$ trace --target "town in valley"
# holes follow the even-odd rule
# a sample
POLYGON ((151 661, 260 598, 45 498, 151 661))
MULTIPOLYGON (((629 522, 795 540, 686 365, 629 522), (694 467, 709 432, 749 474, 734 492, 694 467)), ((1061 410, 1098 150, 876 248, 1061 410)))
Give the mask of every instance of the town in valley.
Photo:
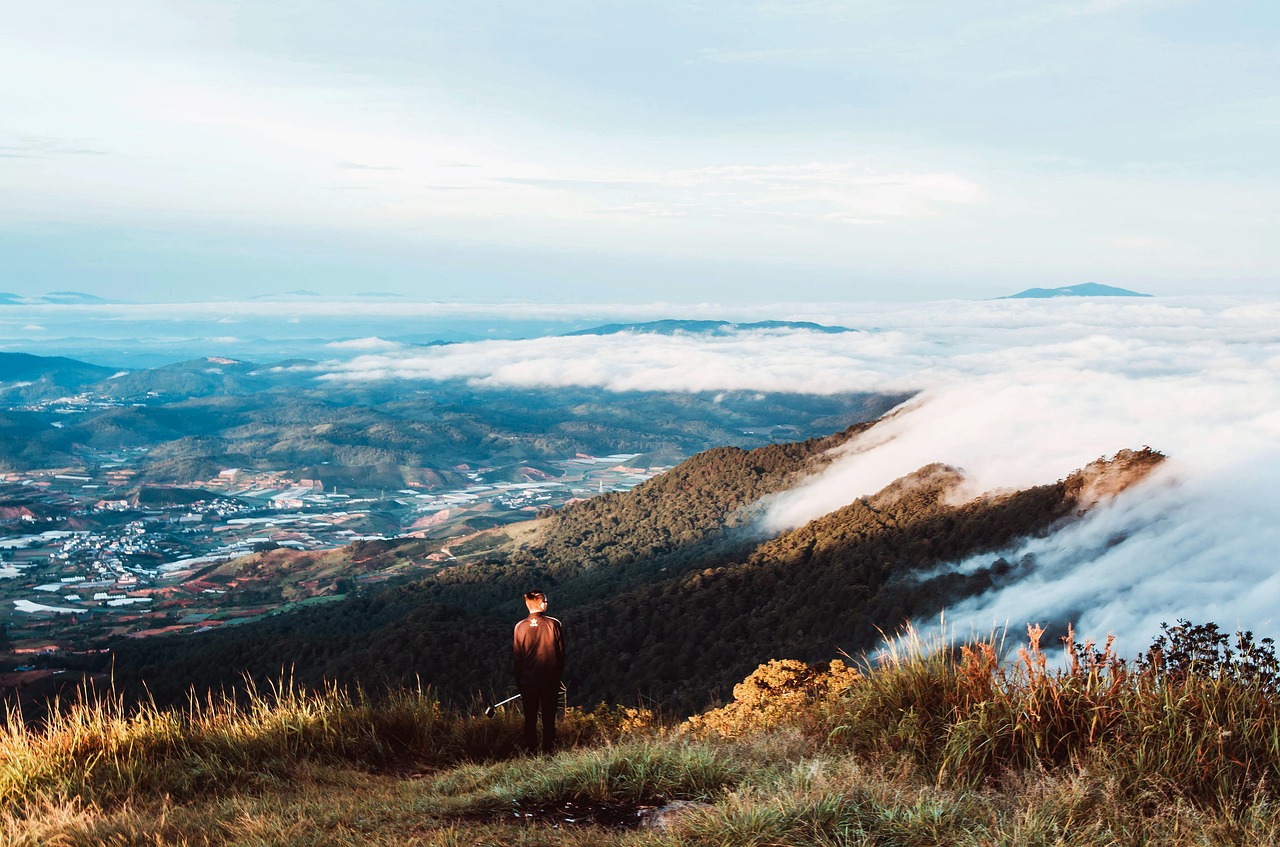
POLYGON ((10 667, 0 666, 0 685, 14 685, 52 673, 69 652, 102 649, 109 639, 181 632, 196 634, 309 604, 339 599, 360 586, 404 576, 422 575, 458 560, 451 545, 485 529, 535 518, 538 512, 606 491, 624 491, 668 468, 635 466, 637 454, 583 455, 533 466, 460 465, 454 468, 466 483, 429 490, 420 484, 400 489, 344 489, 286 473, 227 468, 212 478, 179 485, 137 484, 134 463, 143 450, 95 454, 87 467, 0 473, 0 616, 10 667), (326 551, 363 541, 415 537, 427 540, 423 557, 372 570, 343 567, 336 575, 325 561, 282 582, 238 574, 234 560, 269 550, 326 551))

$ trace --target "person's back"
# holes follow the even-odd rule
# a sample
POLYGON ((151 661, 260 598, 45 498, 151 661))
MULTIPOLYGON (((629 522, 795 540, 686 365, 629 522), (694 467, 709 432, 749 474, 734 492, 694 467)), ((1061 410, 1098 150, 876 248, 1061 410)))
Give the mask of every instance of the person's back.
POLYGON ((563 630, 561 622, 545 614, 548 602, 544 592, 531 591, 524 596, 529 615, 515 625, 513 641, 514 668, 517 686, 520 692, 525 719, 524 742, 530 752, 538 750, 537 737, 538 712, 542 712, 542 749, 545 754, 553 751, 555 739, 555 714, 564 668, 563 630))
POLYGON ((563 671, 563 639, 561 622, 538 611, 532 613, 515 625, 514 644, 516 681, 518 687, 555 687, 558 691, 563 671))

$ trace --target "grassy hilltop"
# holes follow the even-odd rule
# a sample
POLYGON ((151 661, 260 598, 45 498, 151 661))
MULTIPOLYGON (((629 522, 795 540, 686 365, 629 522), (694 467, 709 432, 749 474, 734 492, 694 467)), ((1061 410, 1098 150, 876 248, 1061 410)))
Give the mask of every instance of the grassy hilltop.
POLYGON ((1273 844, 1280 835, 1280 698, 1274 645, 1185 624, 1171 629, 1138 662, 1124 662, 1104 646, 1067 640, 1065 665, 1050 664, 1036 628, 1006 663, 998 660, 1004 644, 981 640, 953 649, 907 637, 876 661, 855 669, 837 661, 813 667, 790 659, 765 663, 735 688, 733 702, 679 724, 663 723, 642 710, 605 706, 564 716, 564 750, 536 761, 514 752, 519 720, 511 711, 490 719, 444 708, 427 689, 408 689, 374 700, 333 687, 311 694, 284 683, 241 702, 212 698, 172 710, 124 707, 110 698, 75 702, 36 728, 12 720, 0 738, 0 843, 8 845, 701 845, 1273 844))

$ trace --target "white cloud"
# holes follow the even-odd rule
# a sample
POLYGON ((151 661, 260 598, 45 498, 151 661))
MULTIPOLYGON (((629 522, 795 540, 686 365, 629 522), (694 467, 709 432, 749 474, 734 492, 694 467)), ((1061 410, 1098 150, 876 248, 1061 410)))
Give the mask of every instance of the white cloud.
MULTIPOLYGON (((922 394, 863 443, 854 443, 827 473, 774 502, 769 517, 775 528, 794 525, 836 507, 932 460, 962 466, 976 491, 1050 483, 1091 459, 1127 447, 1152 446, 1170 455, 1168 466, 1151 482, 1096 510, 1086 521, 1051 539, 1032 541, 1006 553, 1011 562, 1033 553, 1038 565, 1033 573, 1004 589, 949 610, 948 619, 958 633, 1033 620, 1075 620, 1078 631, 1096 637, 1116 632, 1127 652, 1142 650, 1163 622, 1185 617, 1279 634, 1280 577, 1273 554, 1280 540, 1280 499, 1273 494, 1280 477, 1280 336, 1273 331, 1280 313, 1278 303, 1171 308, 1158 302, 1113 307, 1097 302, 1033 308, 1039 318, 1020 327, 976 326, 961 313, 947 334, 967 329, 967 340, 935 341, 951 348, 927 368, 922 394), (1042 320, 1056 314, 1057 326, 1042 320)), ((959 567, 990 564, 991 555, 959 567)))
MULTIPOLYGON (((1247 450, 1213 468, 1176 461, 1136 491, 1090 513, 1084 520, 1046 539, 1029 540, 1004 554, 1013 563, 1030 556, 1030 572, 998 591, 962 603, 946 612, 954 634, 962 636, 1008 625, 1020 636, 1023 622, 1073 622, 1081 635, 1097 638, 1113 632, 1121 636, 1120 649, 1132 655, 1146 647, 1164 624, 1183 616, 1200 622, 1214 621, 1229 629, 1249 629, 1273 635, 1280 633, 1280 577, 1273 552, 1280 543, 1280 528, 1274 494, 1280 449, 1247 450)), ((988 555, 954 565, 958 571, 989 565, 995 557, 988 555)))
POLYGON ((872 333, 849 333, 817 339, 812 332, 754 332, 714 337, 623 333, 618 335, 550 337, 517 341, 488 341, 444 347, 357 357, 349 361, 324 363, 326 380, 357 381, 388 379, 469 379, 480 385, 541 387, 588 386, 617 391, 648 390, 689 391, 748 390, 793 391, 827 394, 886 384, 869 371, 834 373, 860 357, 875 356, 894 340, 872 333))
POLYGON ((326 346, 334 350, 365 351, 386 351, 398 349, 403 345, 374 336, 373 337, 359 338, 329 342, 326 346))

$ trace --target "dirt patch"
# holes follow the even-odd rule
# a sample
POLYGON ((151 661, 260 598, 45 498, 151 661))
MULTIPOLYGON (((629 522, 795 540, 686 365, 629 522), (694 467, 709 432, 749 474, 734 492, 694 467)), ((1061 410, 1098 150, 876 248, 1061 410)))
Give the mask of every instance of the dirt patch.
POLYGON ((495 813, 463 815, 462 819, 488 822, 533 824, 554 827, 572 827, 589 826, 613 829, 634 829, 640 826, 646 815, 657 807, 652 805, 576 800, 539 803, 513 803, 510 809, 495 813))

